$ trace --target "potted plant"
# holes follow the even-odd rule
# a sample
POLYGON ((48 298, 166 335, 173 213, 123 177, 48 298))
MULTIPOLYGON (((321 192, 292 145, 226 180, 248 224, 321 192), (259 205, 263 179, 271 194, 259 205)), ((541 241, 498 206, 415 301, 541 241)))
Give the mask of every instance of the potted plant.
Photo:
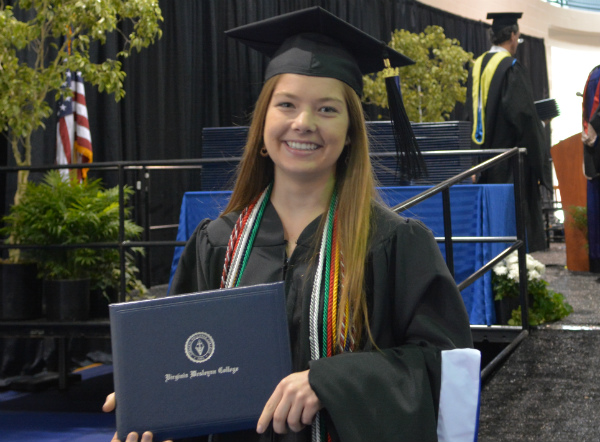
MULTIPOLYGON (((39 276, 44 280, 44 295, 46 307, 46 316, 50 319, 64 320, 87 319, 89 312, 89 297, 90 287, 105 289, 118 283, 120 276, 120 253, 114 246, 119 236, 119 188, 104 190, 100 180, 64 181, 58 170, 46 173, 41 183, 28 182, 21 198, 21 204, 11 206, 9 214, 4 217, 4 226, 0 231, 5 234, 11 234, 18 243, 24 245, 49 246, 32 249, 28 248, 22 251, 38 263, 39 276), (113 247, 86 248, 82 247, 50 247, 57 245, 64 245, 112 243, 113 247), (76 307, 76 302, 81 301, 81 307, 76 307), (74 293, 69 292, 73 285, 74 293)), ((126 205, 133 190, 127 186, 123 189, 125 203, 124 240, 137 239, 143 230, 130 219, 130 210, 126 205)), ((132 253, 126 258, 127 272, 135 271, 132 253)), ((137 284, 130 277, 129 286, 137 284)))
MULTIPOLYGON (((526 258, 527 275, 528 279, 527 286, 527 292, 529 303, 528 316, 530 325, 534 326, 549 322, 556 321, 570 314, 574 309, 566 302, 563 295, 548 288, 548 282, 543 279, 546 266, 527 253, 526 258)), ((519 280, 518 257, 516 250, 493 268, 492 279, 494 298, 496 302, 497 323, 518 326, 522 325, 521 314, 521 307, 519 303, 519 280)))

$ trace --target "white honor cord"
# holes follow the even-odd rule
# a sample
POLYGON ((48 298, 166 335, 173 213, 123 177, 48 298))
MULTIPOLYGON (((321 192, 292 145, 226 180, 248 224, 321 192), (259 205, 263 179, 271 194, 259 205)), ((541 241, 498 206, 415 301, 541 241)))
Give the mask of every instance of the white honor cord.
MULTIPOLYGON (((310 330, 309 335, 311 355, 311 359, 315 360, 319 359, 318 327, 318 315, 320 300, 323 263, 324 259, 326 243, 322 238, 320 247, 318 265, 317 267, 313 284, 313 289, 311 295, 311 302, 309 311, 310 319, 310 330)), ((326 234, 329 222, 328 220, 325 225, 324 232, 326 234)))
POLYGON ((242 255, 244 252, 256 218, 266 194, 266 191, 264 191, 251 212, 248 220, 241 234, 240 242, 236 250, 230 270, 227 276, 226 287, 228 288, 232 287, 237 277, 240 265, 243 259, 242 255))
MULTIPOLYGON (((310 307, 309 311, 310 323, 309 339, 311 354, 311 359, 315 360, 319 359, 318 326, 318 313, 320 304, 321 284, 323 271, 326 242, 326 236, 328 231, 329 221, 328 217, 324 227, 323 234, 320 245, 319 258, 312 290, 310 307)), ((321 419, 320 412, 317 412, 315 419, 312 425, 312 442, 320 442, 321 438, 321 427, 320 423, 321 419)))

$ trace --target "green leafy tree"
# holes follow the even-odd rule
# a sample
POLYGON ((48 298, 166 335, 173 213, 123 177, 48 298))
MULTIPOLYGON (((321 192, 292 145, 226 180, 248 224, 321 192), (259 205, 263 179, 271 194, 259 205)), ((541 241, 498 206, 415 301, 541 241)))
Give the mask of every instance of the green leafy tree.
MULTIPOLYGON (((458 40, 446 38, 442 27, 436 26, 428 26, 425 31, 417 34, 402 30, 394 30, 389 46, 414 60, 417 64, 394 69, 401 79, 401 89, 405 106, 409 119, 416 122, 438 122, 447 120, 458 102, 464 103, 466 99, 466 84, 469 68, 473 62, 473 54, 462 49, 458 40)), ((387 97, 383 72, 364 77, 364 101, 369 104, 373 104, 387 109, 387 97)))
MULTIPOLYGON (((44 121, 54 111, 46 100, 53 92, 58 99, 67 69, 73 72, 81 71, 84 80, 97 87, 100 92, 113 93, 117 101, 124 97, 123 82, 126 74, 121 68, 121 59, 128 57, 134 49, 138 51, 151 44, 162 35, 159 24, 163 19, 157 0, 14 0, 14 7, 0 0, 0 130, 8 139, 17 166, 31 166, 32 134, 36 129, 44 127, 44 121), (123 45, 116 58, 95 62, 90 59, 90 47, 93 42, 106 43, 107 33, 118 32, 122 34, 123 45), (125 35, 118 26, 126 22, 130 23, 131 32, 125 35)), ((19 173, 14 203, 18 204, 28 178, 28 171, 24 170, 19 173)))

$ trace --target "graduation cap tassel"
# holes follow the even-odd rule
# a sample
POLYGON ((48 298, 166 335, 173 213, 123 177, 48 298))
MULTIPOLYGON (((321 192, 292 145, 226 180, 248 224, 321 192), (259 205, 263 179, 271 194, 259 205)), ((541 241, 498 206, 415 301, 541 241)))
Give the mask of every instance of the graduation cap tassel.
POLYGON ((388 59, 385 59, 385 65, 384 74, 391 120, 395 140, 398 163, 402 180, 411 180, 419 178, 427 174, 427 169, 409 120, 404 106, 400 89, 399 77, 397 76, 388 59))

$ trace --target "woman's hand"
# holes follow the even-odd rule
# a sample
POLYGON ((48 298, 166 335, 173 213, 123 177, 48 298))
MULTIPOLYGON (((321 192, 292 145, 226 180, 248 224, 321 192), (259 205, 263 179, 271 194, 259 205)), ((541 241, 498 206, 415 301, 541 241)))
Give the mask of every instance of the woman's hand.
POLYGON ((287 433, 288 428, 295 432, 301 431, 306 426, 312 423, 317 412, 322 408, 322 404, 311 387, 308 380, 309 369, 305 371, 291 374, 285 378, 280 382, 267 402, 259 419, 256 431, 262 434, 268 426, 269 422, 273 421, 273 428, 276 433, 281 434, 287 433))
MULTIPOLYGON (((116 407, 115 393, 110 393, 107 397, 102 409, 105 412, 112 412, 116 407)), ((143 433, 141 438, 139 442, 152 442, 153 436, 151 432, 148 431, 143 433)), ((132 432, 126 438, 125 442, 138 442, 139 434, 132 432)), ((117 433, 115 433, 111 442, 121 442, 117 438, 117 433)), ((166 442, 172 442, 171 440, 166 442)))
MULTIPOLYGON (((139 437, 138 433, 133 432, 129 433, 129 434, 124 442, 139 442, 152 442, 153 438, 153 436, 151 432, 144 432, 140 440, 139 437)), ((111 441, 112 442, 120 442, 117 438, 117 434, 116 432, 111 441)))
POLYGON ((113 392, 108 395, 101 409, 105 412, 111 412, 115 410, 116 406, 116 404, 115 393, 113 392))

